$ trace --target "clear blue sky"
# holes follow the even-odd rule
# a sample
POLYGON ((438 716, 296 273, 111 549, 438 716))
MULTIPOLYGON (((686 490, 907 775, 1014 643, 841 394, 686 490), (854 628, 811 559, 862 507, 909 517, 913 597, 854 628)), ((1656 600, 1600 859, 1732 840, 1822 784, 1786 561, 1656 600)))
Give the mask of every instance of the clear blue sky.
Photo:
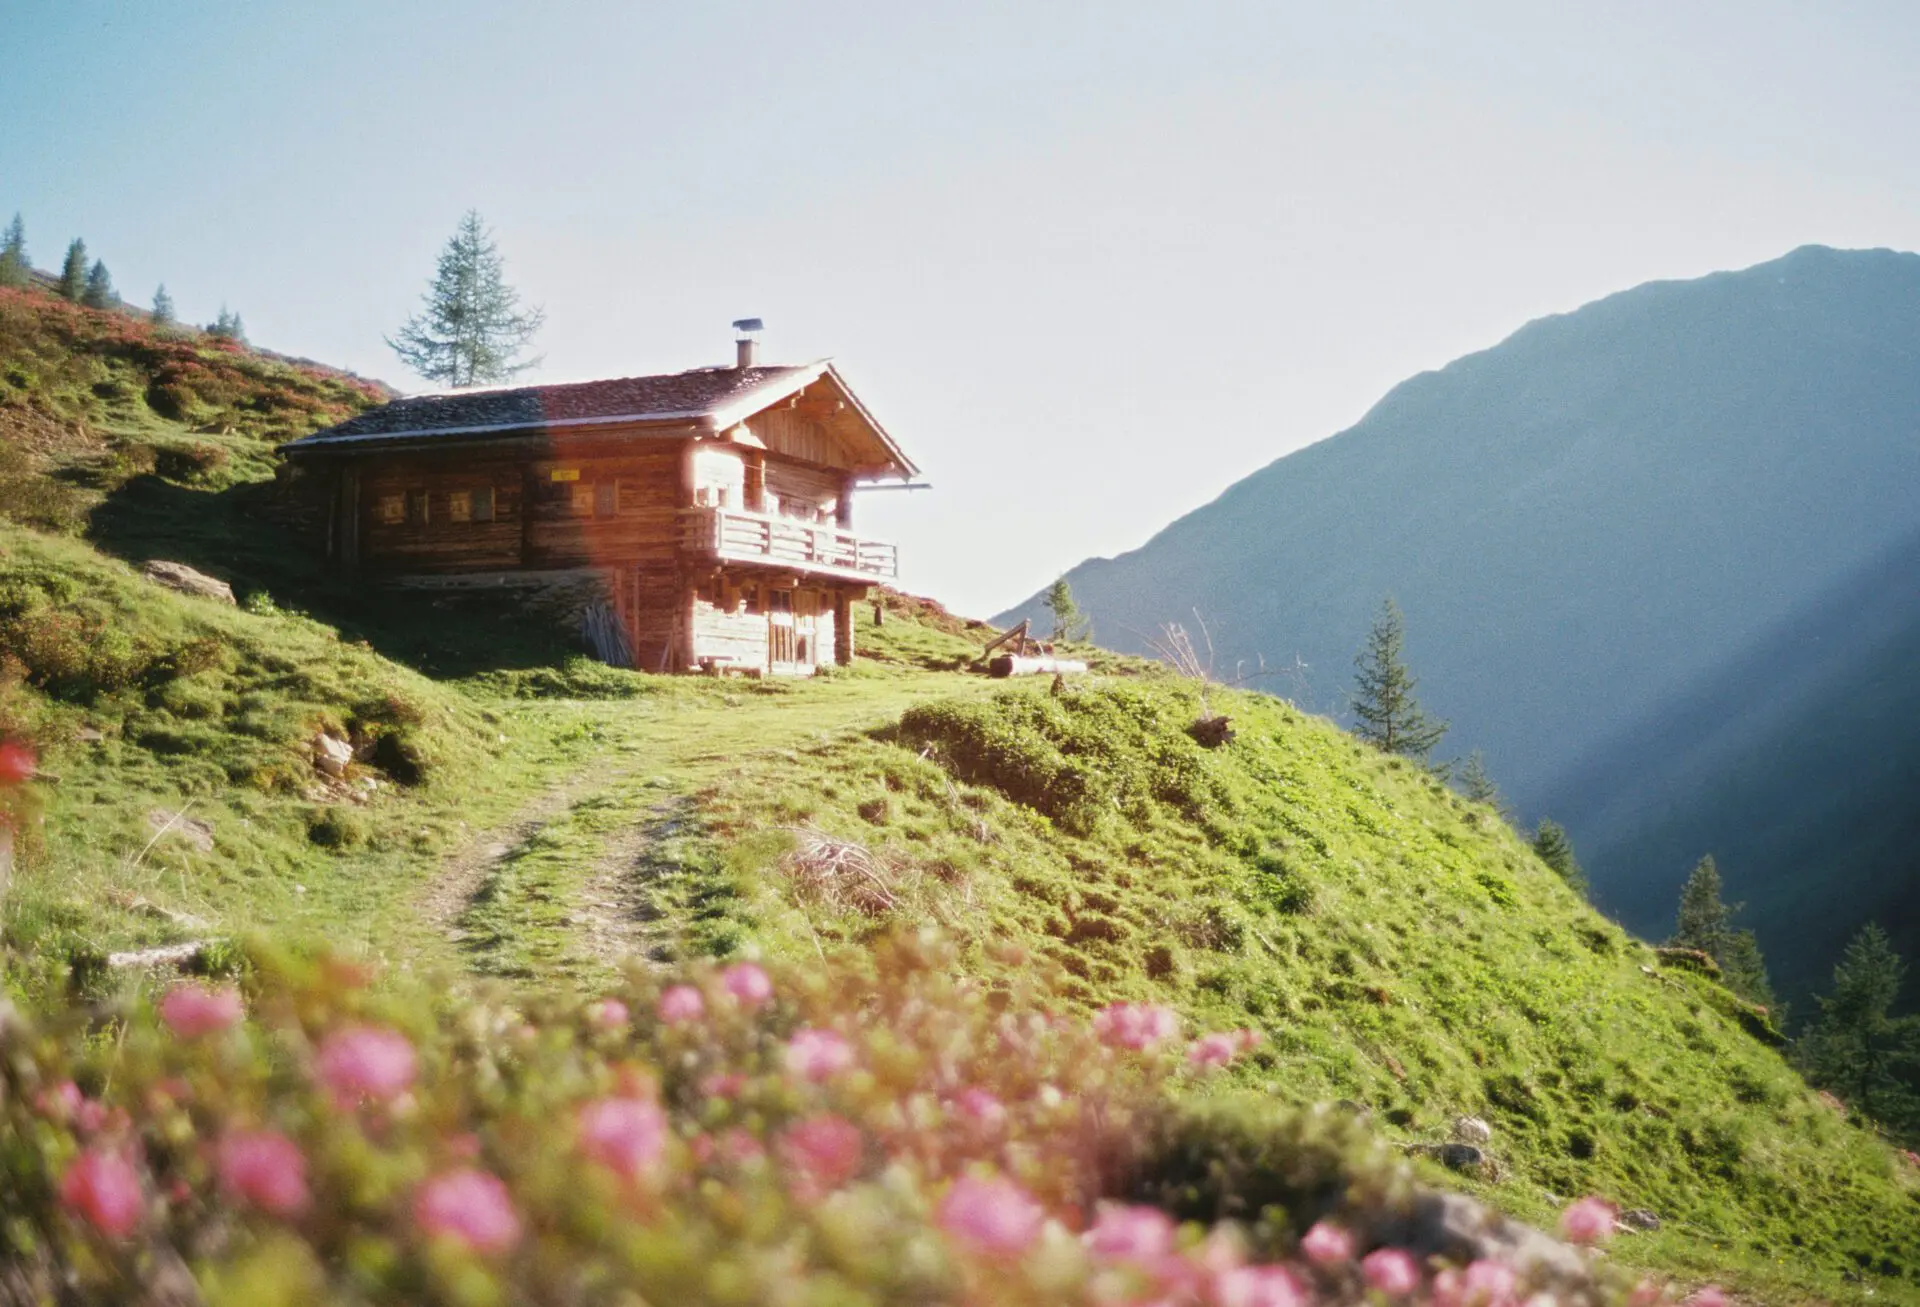
POLYGON ((834 357, 938 486, 932 494, 869 497, 861 524, 903 542, 910 585, 981 615, 1019 599, 1086 555, 1122 552, 1259 465, 1352 422, 1396 380, 1497 340, 1524 321, 1642 281, 1747 265, 1804 243, 1920 249, 1920 6, 1909 0, 1554 5, 1537 3, 836 3, 197 3, 0 0, 0 220, 22 210, 36 263, 50 267, 78 234, 138 303, 163 279, 185 317, 206 322, 227 302, 259 343, 414 386, 381 342, 414 308, 439 247, 469 205, 493 224, 517 286, 548 313, 541 380, 627 375, 725 360, 733 317, 764 316, 770 358, 834 357))

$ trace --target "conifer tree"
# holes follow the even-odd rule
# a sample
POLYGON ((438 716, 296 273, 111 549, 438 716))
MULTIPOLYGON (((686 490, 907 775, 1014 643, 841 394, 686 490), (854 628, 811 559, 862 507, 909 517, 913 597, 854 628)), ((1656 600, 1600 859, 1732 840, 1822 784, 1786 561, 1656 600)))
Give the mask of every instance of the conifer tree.
POLYGON ((0 241, 0 286, 19 288, 28 285, 30 280, 30 267, 25 242, 24 221, 17 212, 0 241))
POLYGON ((243 321, 239 314, 232 312, 223 303, 216 321, 206 328, 207 333, 212 336, 244 342, 246 337, 243 321))
POLYGON ((1452 767, 1454 782, 1461 795, 1471 801, 1491 806, 1505 818, 1507 814, 1507 806, 1503 795, 1485 767, 1483 753, 1475 749, 1452 767))
POLYGON ((157 288, 152 301, 151 322, 155 327, 166 327, 174 325, 177 320, 174 304, 163 282, 157 288))
POLYGON ((1583 895, 1587 894, 1589 886, 1584 871, 1578 863, 1571 840, 1564 828, 1550 818, 1543 817, 1537 827, 1533 842, 1533 848, 1539 858, 1571 886, 1583 895))
POLYGON ((1054 619, 1050 638, 1056 641, 1082 641, 1091 637, 1091 623, 1073 596, 1069 582, 1062 575, 1050 587, 1044 603, 1054 619))
POLYGON ((77 303, 81 301, 85 293, 88 273, 87 252, 83 240, 75 238, 71 243, 65 257, 58 286, 59 293, 68 300, 77 303))
POLYGON ((1733 920, 1743 905, 1728 905, 1722 898, 1722 879, 1713 856, 1703 856, 1682 887, 1674 935, 1668 945, 1697 949, 1710 955, 1720 968, 1725 986, 1749 1001, 1772 1009, 1776 1003, 1758 941, 1750 930, 1735 928, 1733 920))
POLYGON ((1675 932, 1669 941, 1669 945, 1698 949, 1718 959, 1732 930, 1731 922, 1735 909, 1730 908, 1722 901, 1722 881, 1714 859, 1710 854, 1701 858, 1682 887, 1675 932))
POLYGON ((504 263, 477 210, 469 210, 442 252, 421 312, 411 317, 387 343, 408 367, 428 380, 459 388, 504 381, 540 362, 539 358, 523 359, 520 354, 544 322, 540 308, 520 310, 518 294, 504 281, 504 263))
POLYGON ((1850 942, 1834 972, 1833 992, 1817 1000, 1821 1014, 1801 1041, 1800 1056, 1811 1080, 1833 1090, 1860 1112, 1891 1127, 1912 1129, 1920 1126, 1920 1097, 1915 1094, 1914 1073, 1920 1069, 1920 1016, 1892 1017, 1891 1012, 1904 980, 1905 965, 1878 924, 1870 923, 1850 942))
POLYGON ((1404 621, 1395 601, 1386 599, 1361 651, 1356 656, 1356 686, 1352 702, 1358 722, 1355 734, 1385 751, 1425 762, 1448 730, 1448 722, 1427 716, 1414 697, 1418 682, 1403 661, 1404 621))
POLYGON ((102 309, 113 307, 119 300, 114 290, 109 272, 102 261, 96 260, 88 273, 80 302, 90 307, 102 309))

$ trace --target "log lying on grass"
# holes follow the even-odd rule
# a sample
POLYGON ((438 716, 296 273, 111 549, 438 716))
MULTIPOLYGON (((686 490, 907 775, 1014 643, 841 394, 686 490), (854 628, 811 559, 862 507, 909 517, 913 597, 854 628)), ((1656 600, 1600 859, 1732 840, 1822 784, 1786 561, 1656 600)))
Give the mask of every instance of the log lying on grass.
POLYGON ((1043 656, 998 655, 988 662, 989 675, 996 678, 1038 674, 1074 675, 1087 673, 1088 667, 1086 661, 1043 656))

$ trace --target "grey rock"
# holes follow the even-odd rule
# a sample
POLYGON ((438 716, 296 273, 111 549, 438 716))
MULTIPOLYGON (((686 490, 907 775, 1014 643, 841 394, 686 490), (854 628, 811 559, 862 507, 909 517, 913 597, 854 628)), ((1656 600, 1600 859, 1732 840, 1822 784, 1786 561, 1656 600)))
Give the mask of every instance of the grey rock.
POLYGON ((1491 1140, 1491 1127, 1484 1119, 1474 1116, 1463 1115, 1455 1118, 1452 1124, 1452 1136, 1455 1141, 1468 1144, 1483 1145, 1491 1140))
POLYGON ((1621 1228, 1642 1232, 1656 1231, 1661 1228, 1662 1222, 1656 1214, 1646 1209, 1630 1209, 1620 1213, 1616 1219, 1616 1225, 1621 1228))
POLYGON ((1503 1216, 1466 1195, 1434 1192, 1420 1195, 1403 1214, 1383 1220, 1366 1232, 1369 1242, 1403 1248, 1420 1258, 1439 1256, 1461 1266, 1481 1258, 1496 1258, 1543 1285, 1575 1291, 1591 1287, 1591 1270, 1580 1252, 1544 1233, 1503 1216))
POLYGON ((1454 1170, 1474 1170, 1480 1168, 1486 1160, 1486 1155, 1482 1149, 1473 1145, 1455 1142, 1441 1146, 1438 1156, 1442 1164, 1454 1170))
POLYGON ((150 560, 143 565, 142 572, 150 581, 175 591, 207 598, 230 605, 236 602, 231 588, 227 583, 181 563, 163 560, 150 560))

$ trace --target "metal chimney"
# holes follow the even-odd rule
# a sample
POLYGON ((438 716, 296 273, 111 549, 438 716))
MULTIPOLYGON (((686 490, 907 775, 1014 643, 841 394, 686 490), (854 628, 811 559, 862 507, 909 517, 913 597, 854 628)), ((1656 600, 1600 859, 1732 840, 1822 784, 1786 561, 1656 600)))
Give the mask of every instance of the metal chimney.
POLYGON ((763 322, 757 318, 746 318, 734 321, 732 325, 739 334, 736 340, 736 369, 744 370, 757 366, 757 341, 753 334, 763 330, 763 322))

